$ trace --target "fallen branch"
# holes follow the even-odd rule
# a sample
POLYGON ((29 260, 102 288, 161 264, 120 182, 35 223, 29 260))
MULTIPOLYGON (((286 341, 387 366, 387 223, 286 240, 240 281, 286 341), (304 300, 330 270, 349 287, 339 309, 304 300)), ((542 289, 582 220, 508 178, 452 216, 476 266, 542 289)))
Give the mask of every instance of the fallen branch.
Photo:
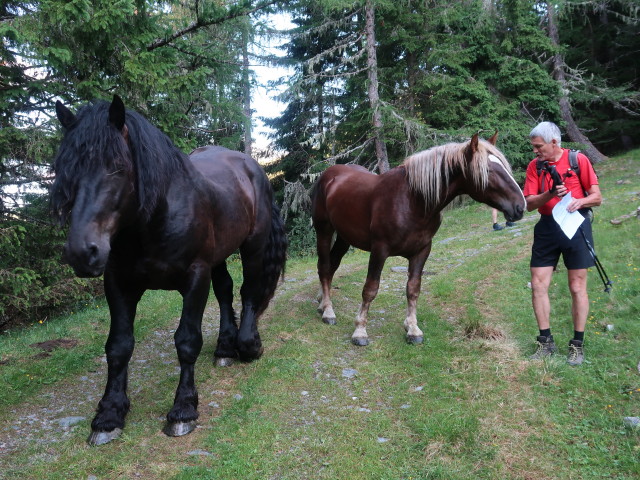
POLYGON ((610 219, 610 223, 614 225, 618 225, 627 220, 634 217, 640 220, 640 207, 638 207, 635 211, 629 214, 623 215, 614 219, 610 219))

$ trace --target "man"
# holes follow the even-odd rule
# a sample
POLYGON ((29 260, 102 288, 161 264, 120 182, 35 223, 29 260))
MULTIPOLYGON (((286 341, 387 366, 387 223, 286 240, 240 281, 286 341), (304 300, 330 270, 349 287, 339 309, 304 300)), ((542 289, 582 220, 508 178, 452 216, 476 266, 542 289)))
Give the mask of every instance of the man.
POLYGON ((527 168, 524 190, 528 212, 537 208, 541 216, 535 227, 530 266, 533 310, 539 327, 538 350, 531 358, 538 359, 554 354, 557 350, 550 328, 550 303, 548 292, 554 270, 561 254, 568 273, 568 282, 572 300, 572 317, 575 337, 569 342, 568 364, 581 365, 584 359, 584 332, 589 309, 589 301, 587 291, 587 268, 594 266, 594 260, 589 251, 584 236, 593 244, 590 219, 584 221, 572 239, 568 238, 553 218, 552 209, 566 194, 571 193, 571 200, 567 207, 568 212, 577 211, 587 217, 590 207, 601 205, 602 200, 597 177, 588 158, 582 154, 577 155, 579 176, 570 166, 569 150, 561 148, 561 134, 559 128, 552 122, 542 122, 530 132, 530 142, 536 155, 527 168), (555 186, 551 173, 552 168, 556 170, 563 182, 555 186))

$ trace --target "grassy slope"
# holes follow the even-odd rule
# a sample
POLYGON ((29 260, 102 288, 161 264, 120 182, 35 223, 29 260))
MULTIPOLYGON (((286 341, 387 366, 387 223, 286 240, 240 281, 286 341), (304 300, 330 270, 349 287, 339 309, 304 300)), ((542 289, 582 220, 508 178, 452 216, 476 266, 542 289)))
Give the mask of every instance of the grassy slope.
MULTIPOLYGON (((315 311, 316 284, 314 258, 289 261, 287 279, 260 325, 266 352, 260 361, 220 370, 210 367, 216 326, 207 321, 204 349, 197 368, 201 405, 200 429, 187 437, 172 440, 159 433, 163 417, 171 404, 178 374, 170 334, 181 309, 175 293, 150 292, 141 306, 130 388, 133 407, 123 439, 95 450, 84 445, 90 419, 104 382, 104 365, 100 356, 108 321, 107 309, 99 303, 76 315, 0 338, 2 388, 0 419, 0 478, 118 478, 315 479, 636 478, 640 473, 640 433, 623 428, 623 416, 640 416, 640 323, 640 221, 632 219, 614 227, 608 220, 634 211, 639 205, 640 150, 598 168, 605 200, 595 215, 595 240, 600 259, 615 284, 611 295, 605 295, 595 269, 590 275, 591 312, 586 339, 587 363, 579 368, 569 368, 562 357, 545 363, 527 360, 536 332, 527 285, 529 248, 536 215, 531 213, 512 230, 490 231, 490 212, 487 206, 474 204, 447 212, 427 265, 419 307, 419 321, 425 333, 425 345, 411 347, 404 342, 404 274, 391 272, 389 267, 407 262, 391 258, 385 269, 381 291, 372 307, 368 331, 373 343, 364 349, 349 344, 368 257, 362 252, 349 253, 336 277, 335 302, 339 324, 332 327, 322 324, 315 311), (56 349, 50 357, 38 358, 30 343, 62 337, 77 339, 79 345, 70 350, 56 349), (82 415, 87 419, 61 432, 53 420, 70 415, 82 415), (12 428, 25 437, 18 450, 2 449, 2 440, 12 436, 12 428), (39 419, 38 428, 29 426, 29 414, 39 419)), ((558 344, 565 345, 571 335, 569 294, 566 285, 566 271, 561 267, 552 287, 552 324, 558 344)), ((208 313, 215 319, 214 301, 208 313)))

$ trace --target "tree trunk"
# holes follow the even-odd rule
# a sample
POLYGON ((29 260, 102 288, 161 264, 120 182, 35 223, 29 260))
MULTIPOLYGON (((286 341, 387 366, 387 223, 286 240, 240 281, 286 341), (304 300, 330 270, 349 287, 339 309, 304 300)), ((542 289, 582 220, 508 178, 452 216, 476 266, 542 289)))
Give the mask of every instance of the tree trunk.
MULTIPOLYGON (((559 102, 560 110, 562 118, 566 124, 566 130, 570 140, 575 143, 579 143, 585 145, 584 152, 594 164, 607 160, 607 157, 600 152, 581 131, 573 118, 571 106, 569 101, 564 68, 564 59, 561 53, 557 53, 553 58, 553 77, 559 84, 561 91, 561 96, 559 102)), ((557 27, 554 16, 554 4, 547 1, 548 34, 553 45, 559 49, 559 36, 557 27)))
POLYGON ((377 165, 379 173, 383 173, 389 170, 389 165, 387 152, 382 130, 383 124, 380 112, 380 102, 378 89, 376 45, 375 34, 375 8, 373 4, 373 0, 367 0, 365 8, 365 17, 366 21, 365 28, 367 57, 368 79, 368 95, 373 115, 372 121, 373 125, 375 147, 377 160, 377 165))
POLYGON ((242 34, 243 64, 242 74, 243 80, 243 94, 244 100, 243 104, 244 124, 244 153, 252 157, 252 122, 251 99, 250 69, 249 64, 249 55, 248 51, 249 37, 248 29, 250 28, 247 18, 247 25, 244 26, 242 34))

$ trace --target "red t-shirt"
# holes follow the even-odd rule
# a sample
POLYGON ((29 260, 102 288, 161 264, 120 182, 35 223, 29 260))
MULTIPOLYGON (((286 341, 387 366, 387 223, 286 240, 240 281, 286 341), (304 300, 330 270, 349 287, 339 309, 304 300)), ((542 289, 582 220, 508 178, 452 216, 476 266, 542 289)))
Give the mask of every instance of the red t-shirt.
MULTIPOLYGON (((577 159, 580 172, 580 180, 574 171, 571 176, 564 176, 570 170, 569 155, 569 149, 563 149, 563 153, 560 159, 555 163, 549 163, 549 165, 555 165, 557 171, 563 179, 565 185, 570 192, 573 198, 585 198, 584 191, 589 189, 594 185, 598 185, 598 179, 588 158, 583 153, 578 153, 577 159)), ((539 176, 537 170, 537 159, 533 159, 529 164, 527 168, 524 189, 524 196, 535 195, 548 191, 553 185, 553 181, 550 174, 543 169, 539 176)), ((551 215, 553 208, 561 199, 555 195, 550 201, 543 205, 538 209, 539 213, 545 215, 551 215)))

